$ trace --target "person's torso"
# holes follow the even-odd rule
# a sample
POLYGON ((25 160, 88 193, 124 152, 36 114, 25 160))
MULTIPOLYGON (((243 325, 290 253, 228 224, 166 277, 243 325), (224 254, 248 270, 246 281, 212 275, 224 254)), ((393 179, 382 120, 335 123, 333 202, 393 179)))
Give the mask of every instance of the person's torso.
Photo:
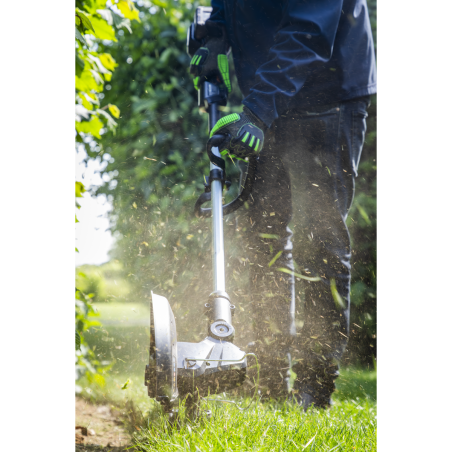
MULTIPOLYGON (((307 78, 298 98, 302 98, 306 104, 310 102, 306 100, 311 98, 314 104, 325 103, 357 97, 375 92, 376 78, 374 48, 366 0, 344 0, 341 16, 335 38, 332 56, 328 62, 314 65, 309 69, 307 78)), ((247 96, 251 87, 256 83, 255 76, 257 69, 268 61, 270 48, 275 44, 274 38, 280 27, 285 2, 281 0, 224 0, 226 27, 233 55, 237 78, 243 95, 247 96)), ((301 12, 304 4, 300 2, 301 12)))

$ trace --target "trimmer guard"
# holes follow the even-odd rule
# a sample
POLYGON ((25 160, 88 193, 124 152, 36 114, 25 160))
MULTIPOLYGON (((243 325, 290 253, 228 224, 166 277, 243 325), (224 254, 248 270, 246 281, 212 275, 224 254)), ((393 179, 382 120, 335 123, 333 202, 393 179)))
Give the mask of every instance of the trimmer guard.
POLYGON ((168 405, 178 397, 177 380, 177 337, 176 326, 174 316, 168 301, 165 297, 152 293, 151 307, 150 312, 150 348, 149 365, 146 366, 145 377, 145 384, 148 388, 148 394, 150 398, 155 398, 163 404, 168 405))

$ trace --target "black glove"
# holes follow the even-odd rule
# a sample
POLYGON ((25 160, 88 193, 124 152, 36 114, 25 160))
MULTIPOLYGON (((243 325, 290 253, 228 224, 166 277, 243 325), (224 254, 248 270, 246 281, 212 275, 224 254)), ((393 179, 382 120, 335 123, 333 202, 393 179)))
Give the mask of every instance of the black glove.
POLYGON ((225 28, 212 21, 206 21, 207 35, 205 46, 199 48, 192 58, 190 65, 190 73, 195 76, 194 83, 195 88, 199 90, 200 82, 210 77, 219 77, 223 84, 230 93, 231 89, 231 84, 230 80, 228 58, 226 54, 229 46, 227 42, 225 28))
POLYGON ((210 136, 223 134, 227 135, 224 142, 219 145, 219 150, 222 155, 229 153, 231 157, 243 160, 253 154, 257 154, 262 150, 264 142, 264 132, 267 128, 263 122, 245 106, 240 114, 234 113, 226 116, 220 119, 212 129, 210 136))

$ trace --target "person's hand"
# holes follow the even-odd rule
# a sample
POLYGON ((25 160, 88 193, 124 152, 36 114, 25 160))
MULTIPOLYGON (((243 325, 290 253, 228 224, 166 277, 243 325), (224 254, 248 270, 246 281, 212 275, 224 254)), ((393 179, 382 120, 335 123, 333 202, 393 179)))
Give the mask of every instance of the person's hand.
POLYGON ((225 140, 219 146, 219 150, 222 156, 228 153, 231 157, 243 160, 247 157, 258 154, 262 150, 264 143, 264 131, 266 127, 264 123, 245 106, 240 114, 234 113, 226 116, 220 119, 215 125, 210 133, 210 138, 216 135, 225 135, 225 140))
POLYGON ((228 46, 225 29, 212 21, 207 21, 206 26, 208 34, 206 40, 206 44, 197 50, 190 63, 190 73, 195 76, 194 81, 194 87, 198 90, 202 81, 211 77, 216 77, 220 79, 223 85, 227 88, 228 92, 232 91, 229 73, 229 67, 227 54, 228 46))

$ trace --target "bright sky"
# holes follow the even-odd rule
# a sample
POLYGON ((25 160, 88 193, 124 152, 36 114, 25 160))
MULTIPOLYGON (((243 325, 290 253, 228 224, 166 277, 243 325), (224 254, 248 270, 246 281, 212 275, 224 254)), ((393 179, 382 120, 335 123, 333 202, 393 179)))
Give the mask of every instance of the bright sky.
MULTIPOLYGON (((114 240, 109 230, 110 225, 106 214, 112 208, 111 204, 104 195, 94 198, 88 193, 84 193, 84 197, 76 199, 82 207, 79 209, 75 209, 77 217, 79 221, 75 226, 75 230, 76 240, 75 245, 79 251, 75 253, 75 265, 92 264, 99 265, 109 260, 108 252, 112 247, 114 240)), ((99 170, 103 168, 99 160, 90 160, 87 167, 81 162, 86 155, 84 150, 80 148, 76 152, 76 180, 82 182, 87 188, 101 185, 103 182, 99 174, 99 170)))

